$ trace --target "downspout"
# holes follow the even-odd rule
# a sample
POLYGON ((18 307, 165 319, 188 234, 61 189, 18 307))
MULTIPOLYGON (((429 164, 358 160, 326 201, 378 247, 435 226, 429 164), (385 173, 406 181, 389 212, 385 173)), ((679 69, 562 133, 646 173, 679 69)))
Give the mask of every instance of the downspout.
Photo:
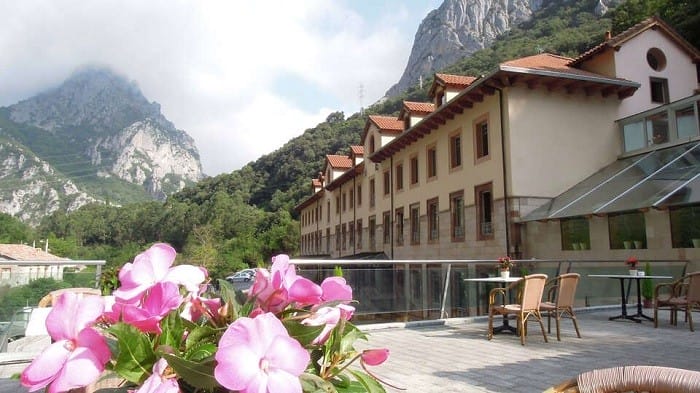
POLYGON ((394 190, 393 173, 394 169, 393 164, 393 153, 390 157, 390 219, 389 223, 390 227, 390 259, 394 259, 394 215, 393 217, 394 211, 394 190))
POLYGON ((505 235, 506 255, 510 256, 510 241, 509 218, 507 183, 506 156, 504 122, 505 124, 504 103, 503 93, 501 88, 495 88, 499 93, 499 103, 500 125, 501 144, 502 162, 503 189, 504 207, 505 235))
MULTIPOLYGON (((352 192, 353 198, 353 224, 354 232, 350 238, 354 239, 353 240, 352 245, 353 256, 356 255, 356 245, 357 239, 356 241, 355 237, 357 230, 355 227, 357 221, 356 218, 356 204, 357 206, 356 198, 358 197, 355 193, 357 189, 356 186, 356 180, 357 174, 356 172, 354 177, 353 175, 353 188, 352 192)), ((354 167, 353 170, 357 170, 354 167)))

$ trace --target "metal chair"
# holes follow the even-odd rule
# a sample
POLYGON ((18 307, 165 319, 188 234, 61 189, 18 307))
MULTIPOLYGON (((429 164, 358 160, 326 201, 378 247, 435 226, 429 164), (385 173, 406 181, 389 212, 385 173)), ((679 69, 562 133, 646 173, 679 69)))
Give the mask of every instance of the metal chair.
POLYGON ((654 327, 658 328, 658 309, 670 309, 670 320, 672 325, 677 325, 677 311, 681 310, 686 312, 684 313, 689 325, 690 331, 694 331, 692 316, 693 308, 700 308, 700 271, 696 271, 688 274, 671 283, 663 283, 656 286, 654 292, 654 327))
POLYGON ((518 333, 520 337, 521 345, 525 345, 526 328, 528 319, 532 317, 539 322, 545 342, 548 342, 540 314, 539 308, 547 278, 547 274, 533 274, 524 277, 520 280, 513 283, 507 288, 495 288, 490 291, 489 296, 489 308, 488 331, 487 337, 490 341, 493 337, 493 318, 495 314, 508 316, 515 315, 518 325, 518 333), (505 304, 506 295, 507 291, 517 287, 521 288, 518 298, 520 300, 519 304, 505 304), (496 304, 496 295, 501 294, 501 304, 496 304))

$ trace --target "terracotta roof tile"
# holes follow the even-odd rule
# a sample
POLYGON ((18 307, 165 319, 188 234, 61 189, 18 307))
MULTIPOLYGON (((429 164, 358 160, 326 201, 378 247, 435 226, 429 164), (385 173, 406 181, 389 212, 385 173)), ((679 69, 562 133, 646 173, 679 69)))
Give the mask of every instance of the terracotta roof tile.
POLYGON ((477 79, 477 78, 470 76, 457 75, 437 73, 435 75, 436 80, 440 80, 446 85, 448 86, 462 89, 467 87, 477 79))
POLYGON ((435 110, 435 106, 433 103, 419 102, 404 101, 403 105, 406 110, 413 113, 420 113, 427 114, 431 113, 435 110))
POLYGON ((636 36, 649 29, 655 28, 659 28, 664 32, 677 44, 682 48, 696 61, 700 60, 700 51, 682 37, 670 26, 656 16, 652 16, 594 47, 585 52, 569 63, 570 66, 576 66, 602 52, 609 48, 612 49, 619 47, 627 41, 636 36))
POLYGON ((356 156, 363 156, 364 154, 364 146, 352 145, 350 146, 351 150, 351 153, 356 156))
POLYGON ((525 57, 501 63, 500 68, 503 69, 509 67, 550 72, 580 76, 584 76, 598 78, 603 78, 613 80, 624 80, 617 78, 610 78, 591 72, 586 71, 570 66, 572 59, 570 58, 547 53, 525 57))
POLYGON ((43 250, 26 245, 18 244, 0 244, 0 257, 7 258, 13 260, 47 261, 60 260, 70 260, 67 258, 59 257, 43 251, 43 250))
POLYGON ((327 155, 327 160, 329 164, 330 164, 332 168, 343 169, 348 169, 352 167, 352 162, 348 156, 342 155, 327 155))
POLYGON ((315 187, 321 187, 322 185, 321 181, 318 179, 312 179, 312 186, 315 187))
POLYGON ((369 120, 375 124, 380 130, 384 130, 403 131, 403 123, 399 119, 395 117, 374 115, 370 115, 369 120))

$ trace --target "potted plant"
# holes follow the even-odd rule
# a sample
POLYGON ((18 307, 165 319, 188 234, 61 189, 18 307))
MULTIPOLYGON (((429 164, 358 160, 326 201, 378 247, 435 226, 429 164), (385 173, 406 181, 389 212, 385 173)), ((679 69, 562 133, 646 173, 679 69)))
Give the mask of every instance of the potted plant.
POLYGON ((630 276, 631 275, 637 275, 637 268, 638 262, 639 262, 637 258, 633 256, 630 256, 625 262, 625 263, 628 267, 630 276))
POLYGON ((509 278, 510 273, 510 269, 514 266, 514 263, 509 256, 505 256, 503 257, 498 258, 498 262, 497 266, 500 272, 501 277, 505 278, 509 278))
MULTIPOLYGON (((642 285, 641 289, 643 298, 643 304, 644 308, 652 308, 653 290, 653 284, 650 279, 642 280, 642 285)), ((649 262, 645 262, 644 269, 644 276, 651 276, 651 266, 649 262)))

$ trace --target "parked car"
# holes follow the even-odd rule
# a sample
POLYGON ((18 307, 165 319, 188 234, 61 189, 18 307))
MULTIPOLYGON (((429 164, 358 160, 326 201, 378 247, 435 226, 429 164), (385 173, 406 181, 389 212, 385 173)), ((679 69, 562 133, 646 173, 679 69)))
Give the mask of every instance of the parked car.
POLYGON ((255 269, 245 269, 226 277, 226 280, 232 283, 250 282, 254 280, 255 274, 255 269))

